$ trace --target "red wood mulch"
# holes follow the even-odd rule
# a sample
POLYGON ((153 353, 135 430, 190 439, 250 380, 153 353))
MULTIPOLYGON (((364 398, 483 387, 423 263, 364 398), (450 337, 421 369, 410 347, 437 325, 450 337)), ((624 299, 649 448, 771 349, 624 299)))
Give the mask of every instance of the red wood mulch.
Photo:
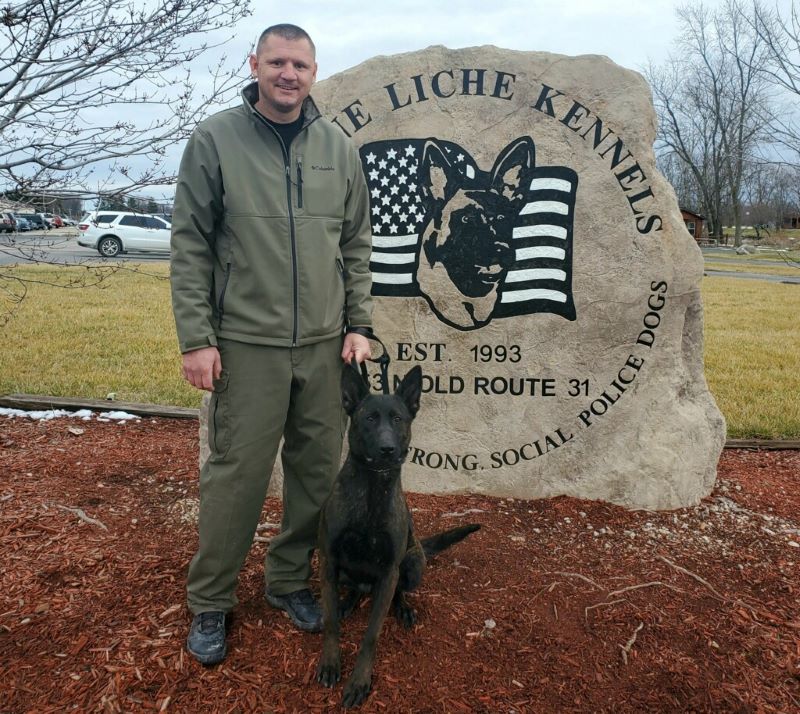
MULTIPOLYGON (((483 523, 483 530, 433 560, 415 597, 420 623, 410 632, 388 618, 379 645, 373 691, 362 712, 800 712, 800 452, 727 451, 721 459, 717 489, 701 505, 673 512, 632 512, 607 504, 564 498, 528 501, 471 496, 409 496, 420 533, 425 534, 469 520, 483 523)), ((0 420, 0 532, 3 566, 0 576, 0 712, 108 711, 253 712, 338 711, 342 688, 324 689, 313 678, 322 637, 295 632, 284 615, 263 603, 261 565, 266 543, 257 542, 242 574, 228 657, 220 667, 204 669, 182 649, 190 617, 184 605, 184 576, 197 541, 190 508, 197 493, 196 421, 153 419, 124 424, 67 419, 39 422, 20 418, 0 420)), ((364 607, 343 626, 343 668, 348 675, 367 616, 364 607)), ((279 502, 267 502, 264 523, 279 522, 279 502)))

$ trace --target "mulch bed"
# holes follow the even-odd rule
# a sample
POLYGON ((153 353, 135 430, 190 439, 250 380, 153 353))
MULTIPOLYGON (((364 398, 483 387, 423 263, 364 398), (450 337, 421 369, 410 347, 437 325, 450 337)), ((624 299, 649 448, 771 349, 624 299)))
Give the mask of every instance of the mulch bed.
MULTIPOLYGON (((481 522, 483 529, 432 561, 419 591, 410 598, 418 609, 419 623, 409 632, 389 617, 379 643, 373 691, 362 712, 798 712, 800 703, 800 452, 727 450, 722 456, 716 490, 697 507, 654 513, 563 497, 530 501, 472 496, 408 495, 419 532, 424 535, 467 521, 481 522)), ((203 668, 183 651, 190 616, 184 604, 184 573, 196 546, 197 424, 192 420, 147 419, 121 424, 65 418, 44 422, 15 418, 0 421, 0 712, 125 711, 236 712, 318 712, 339 710, 342 688, 324 689, 313 679, 322 637, 296 632, 284 615, 263 602, 262 562, 268 540, 280 518, 280 502, 267 500, 259 536, 242 574, 228 657, 219 667, 203 668)), ((343 675, 349 675, 367 618, 364 606, 343 625, 343 675)))

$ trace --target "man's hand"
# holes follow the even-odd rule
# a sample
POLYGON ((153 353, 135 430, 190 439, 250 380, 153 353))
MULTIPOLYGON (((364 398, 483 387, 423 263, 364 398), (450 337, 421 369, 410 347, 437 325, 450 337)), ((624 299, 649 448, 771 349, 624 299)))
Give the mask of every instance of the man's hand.
POLYGON ((345 363, 351 363, 353 356, 359 364, 371 356, 371 350, 369 340, 362 335, 352 332, 345 335, 342 353, 342 358, 345 363))
POLYGON ((183 362, 182 372, 185 379, 196 388, 208 391, 213 391, 213 380, 220 378, 222 366, 219 352, 216 346, 210 346, 182 354, 183 362))

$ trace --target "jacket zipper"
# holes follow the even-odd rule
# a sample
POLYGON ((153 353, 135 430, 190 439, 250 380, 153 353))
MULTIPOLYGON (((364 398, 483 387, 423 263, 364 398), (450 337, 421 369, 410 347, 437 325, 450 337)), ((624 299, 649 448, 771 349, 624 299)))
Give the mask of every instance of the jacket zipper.
POLYGON ((292 203, 290 164, 287 152, 284 146, 285 171, 289 217, 290 235, 290 241, 292 265, 293 282, 292 286, 293 310, 292 347, 297 347, 297 340, 299 316, 298 282, 298 273, 296 239, 294 217, 292 203))
POLYGON ((303 188, 302 165, 302 157, 297 156, 296 161, 297 183, 298 195, 298 208, 303 208, 303 188))
MULTIPOLYGON (((298 275, 296 239, 291 187, 292 183, 291 176, 290 156, 283 140, 276 130, 254 110, 253 110, 262 122, 276 137, 282 149, 284 161, 290 233, 290 242, 292 261, 293 285, 292 293, 293 303, 292 347, 297 347, 299 316, 298 275)), ((298 208, 302 208, 302 161, 298 156, 297 163, 298 189, 298 208)), ((302 128, 301 132, 311 123, 316 120, 316 116, 302 128)))
POLYGON ((232 263, 228 262, 225 270, 224 279, 218 303, 219 321, 219 326, 221 326, 224 313, 224 301, 230 275, 232 263))

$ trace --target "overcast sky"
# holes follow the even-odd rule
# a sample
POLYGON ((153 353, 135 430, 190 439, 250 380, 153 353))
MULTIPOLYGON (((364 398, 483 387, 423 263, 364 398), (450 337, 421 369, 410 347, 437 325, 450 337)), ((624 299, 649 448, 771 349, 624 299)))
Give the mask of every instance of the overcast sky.
POLYGON ((570 55, 603 53, 619 64, 635 69, 645 64, 649 57, 662 58, 675 31, 675 0, 451 0, 405 0, 398 2, 385 2, 381 0, 345 0, 334 2, 299 0, 292 3, 272 3, 256 2, 254 15, 247 23, 247 31, 241 36, 242 42, 228 48, 230 57, 240 48, 245 56, 262 29, 277 22, 292 22, 307 30, 316 43, 320 79, 353 66, 375 55, 387 55, 421 49, 434 44, 455 48, 489 44, 510 49, 547 51, 570 55))
MULTIPOLYGON (((677 0, 476 0, 402 0, 398 2, 379 0, 341 0, 330 2, 306 0, 278 3, 255 0, 253 15, 236 28, 236 38, 223 48, 232 66, 239 64, 246 75, 245 61, 261 31, 271 24, 289 22, 299 25, 308 31, 317 46, 318 81, 373 57, 417 50, 436 44, 457 48, 489 44, 508 49, 553 52, 567 55, 596 54, 605 55, 624 67, 640 70, 651 60, 657 64, 665 59, 677 34, 676 8, 682 4, 677 0)), ((170 151, 171 160, 178 162, 182 147, 170 151)), ((160 196, 172 196, 172 188, 153 191, 160 196)), ((724 0, 708 0, 707 6, 718 7, 724 0)), ((792 0, 779 0, 779 5, 789 5, 792 0)))

